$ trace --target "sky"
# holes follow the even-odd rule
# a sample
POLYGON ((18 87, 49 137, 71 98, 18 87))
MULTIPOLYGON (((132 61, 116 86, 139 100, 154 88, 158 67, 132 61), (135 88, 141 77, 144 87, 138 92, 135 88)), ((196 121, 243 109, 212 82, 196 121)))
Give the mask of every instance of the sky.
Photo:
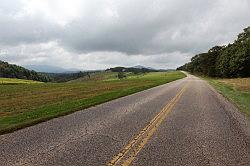
POLYGON ((141 0, 0 0, 0 60, 2 60, 20 65, 47 65, 84 70, 104 69, 116 66, 131 66, 140 65, 165 69, 175 68, 189 61, 196 54, 203 52, 216 45, 224 45, 233 42, 239 33, 246 27, 250 25, 250 0, 141 0))

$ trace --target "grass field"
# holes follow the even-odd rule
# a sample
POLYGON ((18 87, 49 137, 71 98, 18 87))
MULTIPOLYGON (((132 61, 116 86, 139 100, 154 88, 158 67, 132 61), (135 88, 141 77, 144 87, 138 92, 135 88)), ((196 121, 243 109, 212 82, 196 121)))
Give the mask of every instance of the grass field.
POLYGON ((92 75, 90 79, 84 78, 66 83, 17 84, 0 84, 0 132, 1 134, 9 132, 47 120, 56 117, 64 115, 98 104, 117 98, 150 88, 159 85, 166 83, 185 77, 183 73, 175 71, 177 72, 157 72, 140 75, 135 75, 127 72, 127 79, 118 80, 115 73, 110 73, 106 72, 102 73, 97 73, 97 75, 92 75))
POLYGON ((226 79, 214 79, 208 78, 210 79, 207 79, 211 85, 213 85, 217 90, 234 103, 239 107, 239 109, 249 117, 250 117, 250 78, 244 78, 226 79))
POLYGON ((42 82, 41 82, 30 80, 17 79, 13 78, 0 78, 0 84, 31 84, 44 83, 42 82))

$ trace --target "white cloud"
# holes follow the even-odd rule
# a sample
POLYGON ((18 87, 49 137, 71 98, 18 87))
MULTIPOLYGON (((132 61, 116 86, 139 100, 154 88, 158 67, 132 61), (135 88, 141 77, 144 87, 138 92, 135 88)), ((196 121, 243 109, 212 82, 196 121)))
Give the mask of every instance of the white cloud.
POLYGON ((76 18, 80 16, 81 7, 83 4, 81 0, 68 1, 56 0, 23 0, 23 6, 24 6, 21 11, 21 16, 43 17, 45 18, 61 25, 65 25, 69 22, 76 18))
POLYGON ((47 64, 68 67, 75 67, 87 69, 104 68, 119 65, 131 66, 139 64, 146 65, 158 68, 173 68, 188 61, 190 57, 197 53, 204 51, 215 45, 225 44, 234 40, 239 32, 250 24, 250 1, 246 0, 212 0, 208 1, 202 0, 189 0, 184 2, 179 0, 158 0, 154 1, 148 0, 128 0, 124 1, 120 0, 11 0, 1 0, 0 7, 0 50, 8 50, 8 54, 0 54, 0 59, 20 64, 47 64))

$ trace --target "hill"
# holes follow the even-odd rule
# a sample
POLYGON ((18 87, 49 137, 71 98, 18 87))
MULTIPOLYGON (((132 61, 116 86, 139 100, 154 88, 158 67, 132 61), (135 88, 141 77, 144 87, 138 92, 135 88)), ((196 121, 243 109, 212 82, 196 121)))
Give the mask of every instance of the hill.
POLYGON ((154 68, 142 66, 143 65, 135 65, 137 66, 133 66, 132 68, 143 69, 143 68, 152 70, 156 70, 154 68))
POLYGON ((243 32, 239 34, 237 39, 235 40, 233 44, 229 44, 226 46, 216 46, 210 49, 207 53, 203 53, 196 55, 192 57, 191 62, 187 63, 176 70, 181 70, 188 71, 192 73, 195 73, 215 77, 223 77, 227 78, 234 77, 250 77, 250 27, 246 27, 243 32))
POLYGON ((43 73, 45 74, 51 78, 52 82, 63 83, 61 82, 66 82, 77 79, 81 78, 87 76, 85 77, 90 77, 90 74, 95 73, 95 71, 88 71, 84 72, 80 71, 79 72, 71 73, 43 73))
POLYGON ((106 71, 119 72, 131 72, 137 74, 135 73, 140 73, 153 72, 157 71, 157 70, 149 68, 148 68, 141 66, 136 66, 134 67, 116 67, 107 69, 106 71))
POLYGON ((42 74, 36 72, 32 70, 29 70, 23 67, 17 65, 6 63, 8 62, 0 61, 0 77, 7 78, 13 78, 24 79, 37 81, 46 82, 50 81, 50 79, 49 77, 42 74))
POLYGON ((79 72, 79 69, 68 69, 56 66, 46 65, 25 65, 24 67, 27 69, 37 71, 35 72, 50 73, 75 73, 79 72))

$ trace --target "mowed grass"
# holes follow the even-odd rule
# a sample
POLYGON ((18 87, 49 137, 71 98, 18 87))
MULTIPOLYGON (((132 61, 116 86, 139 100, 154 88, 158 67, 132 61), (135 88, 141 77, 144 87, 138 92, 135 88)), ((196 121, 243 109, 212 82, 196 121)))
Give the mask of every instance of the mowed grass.
POLYGON ((19 79, 11 78, 0 78, 0 84, 31 84, 44 83, 42 82, 30 80, 19 79))
POLYGON ((120 80, 116 78, 116 74, 105 72, 100 74, 103 76, 98 76, 98 79, 91 79, 86 81, 79 79, 79 80, 66 83, 53 83, 31 84, 0 84, 0 132, 1 134, 9 132, 47 120, 56 117, 64 115, 98 104, 117 98, 137 92, 185 77, 183 73, 176 71, 173 72, 155 72, 142 75, 135 75, 128 73, 128 78, 120 80))
POLYGON ((250 115, 250 78, 244 78, 226 79, 213 79, 209 78, 208 80, 217 90, 234 103, 239 107, 239 109, 249 117, 250 115))

